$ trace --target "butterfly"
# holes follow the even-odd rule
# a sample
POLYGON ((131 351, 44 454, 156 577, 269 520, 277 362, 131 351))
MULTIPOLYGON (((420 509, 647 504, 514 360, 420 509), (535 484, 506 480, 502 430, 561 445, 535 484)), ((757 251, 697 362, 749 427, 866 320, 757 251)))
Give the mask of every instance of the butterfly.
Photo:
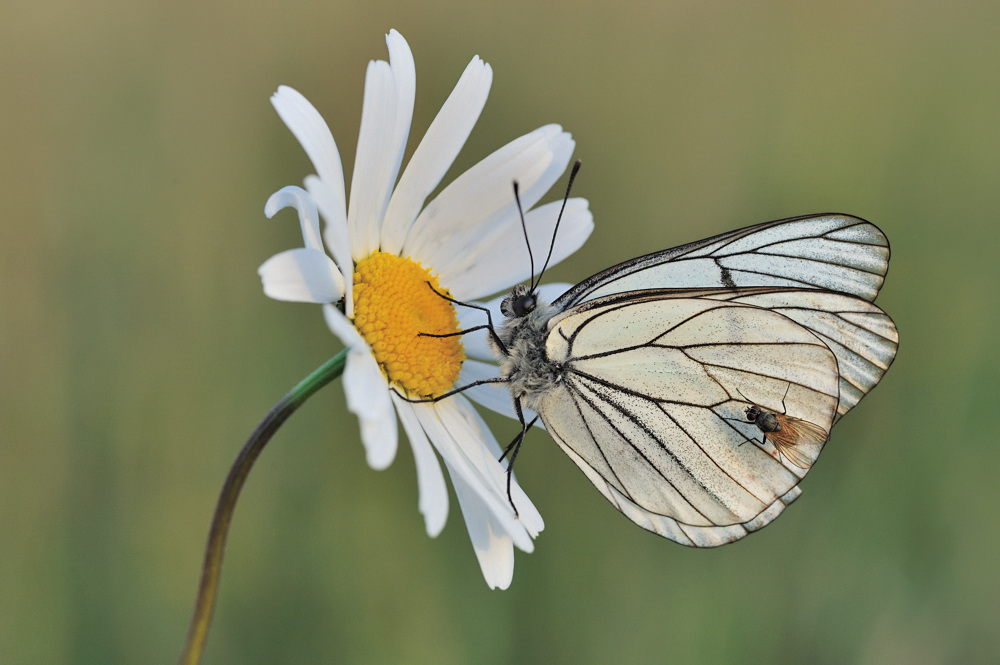
POLYGON ((546 304, 539 296, 536 281, 515 287, 501 303, 502 323, 488 325, 492 345, 500 359, 500 375, 453 391, 485 384, 505 384, 522 431, 507 449, 509 474, 526 432, 539 417, 550 435, 616 509, 643 528, 687 546, 713 547, 732 542, 768 524, 801 494, 798 484, 818 458, 834 424, 876 385, 894 360, 899 338, 892 319, 872 303, 885 280, 890 247, 883 233, 870 222, 846 214, 823 214, 764 223, 630 260, 593 275, 546 304))

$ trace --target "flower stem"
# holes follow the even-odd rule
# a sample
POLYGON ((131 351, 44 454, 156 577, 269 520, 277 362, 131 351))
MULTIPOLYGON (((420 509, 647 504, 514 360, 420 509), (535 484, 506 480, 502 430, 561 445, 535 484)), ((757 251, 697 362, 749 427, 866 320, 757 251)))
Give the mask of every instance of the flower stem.
POLYGON ((233 464, 220 494, 210 530, 196 603, 183 652, 179 661, 180 665, 198 665, 205 645, 217 595, 226 540, 236 502, 243 485, 254 463, 264 447, 279 428, 306 400, 327 384, 343 373, 347 355, 346 348, 313 372, 290 391, 265 417, 247 440, 233 464))

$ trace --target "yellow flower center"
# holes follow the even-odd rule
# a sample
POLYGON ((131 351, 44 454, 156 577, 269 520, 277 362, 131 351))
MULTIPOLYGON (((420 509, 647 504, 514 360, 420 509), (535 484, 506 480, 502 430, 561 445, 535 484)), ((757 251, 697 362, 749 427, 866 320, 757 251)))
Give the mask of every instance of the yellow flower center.
POLYGON ((381 368, 390 381, 400 386, 413 396, 433 396, 446 392, 454 385, 465 356, 459 337, 438 338, 422 336, 418 333, 445 334, 458 332, 458 320, 453 305, 428 288, 428 282, 440 293, 448 293, 440 288, 437 278, 419 264, 409 259, 377 251, 358 263, 353 278, 353 291, 355 314, 354 325, 371 347, 381 368))

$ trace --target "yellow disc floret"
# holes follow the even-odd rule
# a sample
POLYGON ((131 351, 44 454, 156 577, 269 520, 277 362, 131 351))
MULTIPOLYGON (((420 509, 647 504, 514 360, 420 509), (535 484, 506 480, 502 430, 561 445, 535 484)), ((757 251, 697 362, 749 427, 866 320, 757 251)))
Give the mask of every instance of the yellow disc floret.
POLYGON ((353 279, 353 291, 355 314, 354 325, 371 347, 379 365, 390 381, 404 388, 410 395, 423 397, 438 395, 452 388, 465 357, 459 337, 440 338, 421 336, 420 333, 441 335, 459 331, 454 305, 433 292, 427 283, 440 293, 446 293, 439 285, 436 277, 416 262, 390 254, 376 252, 357 264, 353 279))

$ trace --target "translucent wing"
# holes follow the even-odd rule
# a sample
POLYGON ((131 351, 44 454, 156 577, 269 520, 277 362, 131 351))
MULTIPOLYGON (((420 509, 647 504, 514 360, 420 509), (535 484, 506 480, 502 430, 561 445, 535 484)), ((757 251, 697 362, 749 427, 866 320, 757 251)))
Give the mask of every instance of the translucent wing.
POLYGON ((709 297, 766 308, 790 318, 809 330, 825 343, 837 357, 840 375, 838 411, 835 422, 852 408, 878 383, 893 361, 898 348, 898 332, 892 319, 873 303, 841 294, 812 290, 757 289, 748 291, 716 293, 709 297))
POLYGON ((874 300, 884 280, 890 254, 888 241, 879 229, 865 220, 843 214, 823 214, 764 223, 630 260, 590 277, 563 294, 555 303, 565 308, 590 300, 617 293, 649 289, 678 288, 728 288, 764 286, 777 287, 815 288, 845 293, 870 301, 874 300))
POLYGON ((809 469, 819 454, 828 437, 827 432, 817 425, 797 418, 776 414, 780 427, 779 431, 766 433, 766 438, 792 464, 802 469, 809 469))
POLYGON ((898 334, 893 320, 878 307, 870 302, 843 294, 810 289, 795 289, 758 287, 745 289, 676 289, 623 293, 588 302, 577 307, 578 311, 643 300, 658 300, 666 298, 706 298, 756 306, 782 314, 809 330, 828 346, 837 358, 839 371, 839 402, 835 422, 852 408, 878 383, 893 361, 898 348, 898 334))
POLYGON ((563 382, 534 401, 550 433, 597 487, 624 514, 643 527, 689 546, 710 547, 733 541, 766 524, 798 495, 797 482, 807 472, 773 454, 772 446, 761 446, 759 429, 744 419, 745 395, 767 409, 788 414, 828 429, 832 425, 838 402, 837 358, 820 339, 788 317, 756 306, 710 299, 666 297, 616 302, 569 311, 551 321, 546 350, 549 360, 563 367, 563 382))

